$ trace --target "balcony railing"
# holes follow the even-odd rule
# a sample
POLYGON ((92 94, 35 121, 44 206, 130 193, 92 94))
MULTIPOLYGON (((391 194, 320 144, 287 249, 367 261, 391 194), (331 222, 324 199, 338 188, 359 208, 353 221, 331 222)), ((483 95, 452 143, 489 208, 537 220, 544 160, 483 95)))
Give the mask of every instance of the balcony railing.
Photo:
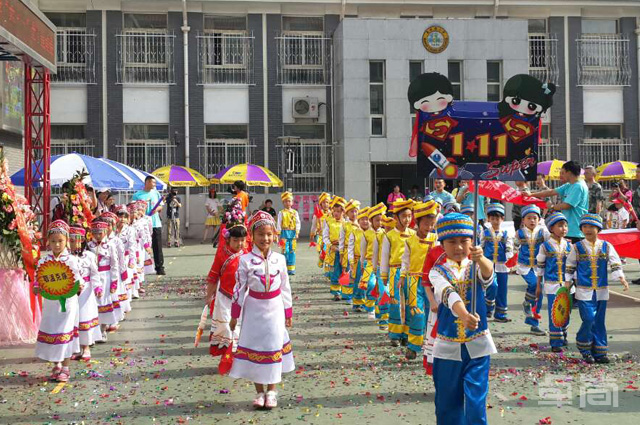
POLYGON ((320 34, 287 33, 276 37, 278 48, 277 84, 282 85, 331 85, 332 56, 332 40, 320 34))
POLYGON ((51 82, 68 83, 76 83, 95 84, 95 45, 96 35, 90 30, 83 28, 60 28, 57 32, 57 74, 51 74, 51 82))
POLYGON ((76 153, 89 156, 94 156, 94 146, 93 141, 89 140, 85 140, 71 139, 67 140, 57 139, 51 139, 51 155, 63 155, 71 153, 76 153))
POLYGON ((199 171, 207 177, 211 177, 229 165, 252 162, 256 145, 251 141, 244 141, 236 140, 232 141, 218 140, 208 140, 198 146, 200 155, 199 171))
POLYGON ((580 139, 578 145, 579 159, 582 164, 596 166, 596 167, 605 163, 623 159, 630 160, 632 157, 632 140, 627 138, 621 139, 580 139))
POLYGON ((554 34, 538 33, 532 33, 528 35, 529 45, 529 74, 537 78, 543 82, 550 82, 557 85, 559 77, 559 70, 557 58, 557 39, 554 34))
POLYGON ((116 145, 118 153, 118 161, 137 169, 150 173, 163 166, 174 163, 175 159, 175 150, 176 146, 171 144, 169 140, 142 140, 128 141, 126 140, 116 145))
POLYGON ((207 33, 197 36, 198 44, 198 64, 199 84, 255 84, 254 77, 254 37, 241 33, 207 33))
POLYGON ((548 139, 540 139, 538 146, 538 162, 549 161, 555 159, 559 159, 559 151, 560 141, 557 139, 552 138, 548 139))
POLYGON ((630 86, 631 74, 631 67, 629 59, 629 40, 624 34, 581 34, 577 42, 578 76, 578 85, 615 86, 630 86))
POLYGON ((117 48, 118 52, 116 69, 117 83, 122 84, 132 83, 137 84, 175 84, 174 59, 174 44, 175 36, 164 31, 127 30, 116 36, 117 48))

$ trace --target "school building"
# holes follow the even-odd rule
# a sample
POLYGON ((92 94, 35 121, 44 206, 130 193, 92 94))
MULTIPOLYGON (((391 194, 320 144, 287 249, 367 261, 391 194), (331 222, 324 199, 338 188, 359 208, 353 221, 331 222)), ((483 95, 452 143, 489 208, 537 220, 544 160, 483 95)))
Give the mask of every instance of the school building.
POLYGON ((558 86, 553 106, 545 117, 539 159, 576 159, 588 165, 619 159, 640 161, 639 70, 640 4, 637 0, 443 0, 433 1, 353 0, 241 1, 205 0, 35 0, 39 8, 57 27, 58 72, 52 79, 51 110, 53 154, 74 151, 112 158, 148 171, 169 163, 185 164, 209 176, 231 163, 248 162, 267 166, 285 180, 287 187, 302 195, 325 190, 360 199, 365 205, 382 200, 397 182, 406 193, 414 184, 424 186, 424 180, 416 176, 415 161, 408 156, 413 114, 405 94, 411 78, 423 72, 436 71, 449 76, 459 100, 499 101, 504 82, 513 74, 528 73, 558 86))

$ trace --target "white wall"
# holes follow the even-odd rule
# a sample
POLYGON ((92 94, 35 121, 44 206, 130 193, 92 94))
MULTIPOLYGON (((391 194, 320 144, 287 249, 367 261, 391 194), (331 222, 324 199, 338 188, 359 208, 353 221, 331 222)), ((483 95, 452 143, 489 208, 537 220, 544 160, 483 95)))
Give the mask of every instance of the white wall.
POLYGON ((249 121, 249 90, 245 85, 240 87, 204 87, 204 124, 247 124, 249 121))
MULTIPOLYGON (((283 123, 288 124, 293 124, 300 121, 293 118, 292 114, 293 104, 293 98, 300 98, 309 97, 318 99, 319 104, 326 103, 326 88, 324 87, 316 88, 318 87, 283 87, 282 90, 283 114, 283 123)), ((326 105, 321 105, 319 108, 319 119, 315 122, 320 123, 327 123, 326 114, 327 110, 326 105)))
POLYGON ((51 88, 50 109, 51 107, 51 124, 82 124, 87 123, 87 91, 86 86, 60 86, 53 84, 51 88))
POLYGON ((624 123, 623 91, 622 87, 609 88, 584 87, 583 94, 583 122, 586 124, 609 124, 624 123))
POLYGON ((165 124, 169 123, 169 87, 123 87, 123 122, 127 124, 165 124))

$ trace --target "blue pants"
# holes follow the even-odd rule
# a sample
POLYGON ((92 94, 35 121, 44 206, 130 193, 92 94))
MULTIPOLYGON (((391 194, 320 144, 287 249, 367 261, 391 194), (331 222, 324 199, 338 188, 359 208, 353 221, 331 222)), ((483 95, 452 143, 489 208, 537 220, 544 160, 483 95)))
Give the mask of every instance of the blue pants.
POLYGON ((508 287, 508 281, 509 273, 497 272, 496 275, 497 291, 496 296, 495 313, 494 317, 498 319, 506 319, 507 317, 508 305, 507 301, 508 287))
POLYGON ((364 289, 365 295, 365 301, 364 305, 365 309, 368 313, 375 311, 375 306, 377 299, 372 293, 377 285, 377 279, 375 274, 369 261, 365 260, 365 261, 361 269, 362 273, 359 284, 366 285, 366 289, 364 289))
POLYGON ((579 350, 582 355, 592 354, 596 358, 606 356, 608 351, 607 334, 605 324, 605 320, 607 301, 597 301, 595 290, 590 301, 582 301, 578 300, 577 302, 582 323, 577 334, 577 345, 579 350))
POLYGON ((295 275, 296 257, 296 253, 297 243, 296 234, 295 230, 286 230, 282 230, 280 237, 285 243, 282 252, 285 257, 288 273, 290 275, 295 275))
POLYGON ((435 406, 438 425, 476 425, 487 424, 486 411, 486 403, 489 387, 490 356, 471 359, 465 345, 461 344, 461 355, 462 361, 448 360, 435 358, 433 366, 433 377, 436 391, 435 398, 435 406))
POLYGON ((385 286, 379 273, 379 268, 375 274, 374 274, 376 282, 375 284, 378 286, 378 296, 376 300, 375 307, 375 316, 378 321, 379 326, 387 326, 389 323, 389 304, 380 305, 381 298, 386 292, 388 295, 388 288, 385 286))
POLYGON ((361 279, 362 275, 362 266, 359 259, 355 265, 355 270, 351 270, 350 283, 353 289, 353 309, 360 308, 364 307, 365 301, 366 291, 359 288, 359 283, 361 279))
POLYGON ((497 280, 497 273, 494 273, 494 279, 492 283, 487 288, 485 294, 485 298, 486 308, 487 314, 492 314, 495 308, 495 302, 497 294, 498 287, 497 280))
MULTIPOLYGON (((412 276, 407 278, 408 285, 404 286, 408 288, 409 293, 413 291, 412 286, 417 284, 417 298, 416 307, 422 312, 414 314, 412 311, 411 307, 407 307, 407 311, 406 315, 408 328, 408 343, 407 347, 411 350, 417 353, 421 353, 423 344, 426 325, 427 314, 429 314, 429 302, 423 285, 422 284, 422 278, 412 276)), ((409 295, 406 300, 411 300, 412 295, 409 295)))
MULTIPOLYGON (((543 296, 540 296, 536 301, 536 295, 537 278, 533 268, 531 268, 528 274, 522 276, 525 281, 527 285, 525 296, 525 302, 529 303, 533 307, 535 306, 537 314, 541 314, 542 305, 543 301, 543 296)), ((525 324, 532 326, 539 326, 539 320, 532 317, 525 317, 525 324)))
POLYGON ((335 251, 336 252, 328 252, 327 255, 328 262, 325 262, 325 268, 326 272, 325 274, 330 281, 330 293, 335 296, 336 295, 342 295, 342 289, 340 284, 339 279, 342 273, 341 261, 339 252, 335 251))
POLYGON ((551 347, 562 347, 567 332, 568 322, 565 327, 561 328, 556 327, 553 323, 552 318, 552 309, 556 296, 555 294, 547 294, 548 309, 549 327, 550 343, 551 347))
POLYGON ((398 340, 406 338, 405 333, 404 324, 402 321, 400 299, 401 301, 400 274, 401 272, 400 267, 391 267, 390 270, 388 283, 389 287, 389 293, 393 294, 391 303, 389 305, 389 338, 393 340, 398 340))

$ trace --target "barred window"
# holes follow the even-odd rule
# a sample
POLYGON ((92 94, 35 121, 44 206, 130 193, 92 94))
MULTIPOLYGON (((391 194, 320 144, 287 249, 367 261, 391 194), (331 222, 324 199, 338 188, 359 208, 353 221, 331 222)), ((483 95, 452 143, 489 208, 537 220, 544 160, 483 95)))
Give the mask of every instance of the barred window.
POLYGON ((487 101, 498 102, 501 100, 502 84, 502 61, 487 61, 487 101))
POLYGON ((93 144, 87 140, 85 135, 86 127, 85 125, 61 125, 53 124, 51 127, 51 155, 63 155, 71 153, 77 153, 85 155, 93 156, 93 144))
POLYGON ((463 61, 448 61, 448 78, 451 83, 453 87, 453 96, 455 100, 462 100, 464 95, 463 84, 463 61))

